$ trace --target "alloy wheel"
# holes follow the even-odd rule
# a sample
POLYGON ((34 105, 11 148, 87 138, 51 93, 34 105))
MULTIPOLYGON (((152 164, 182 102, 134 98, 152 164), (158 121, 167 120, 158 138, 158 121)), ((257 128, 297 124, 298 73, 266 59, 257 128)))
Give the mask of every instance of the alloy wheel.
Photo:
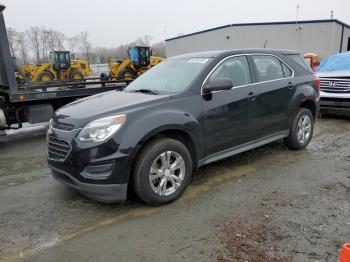
POLYGON ((176 152, 172 151, 167 151, 162 153, 157 157, 156 157, 151 166, 149 176, 149 181, 151 188, 153 192, 160 196, 168 196, 176 192, 181 185, 184 179, 185 175, 185 164, 184 160, 182 156, 176 152))
POLYGON ((303 114, 299 120, 297 128, 297 136, 298 140, 301 144, 305 144, 309 139, 311 135, 312 129, 312 125, 311 120, 309 116, 305 114, 304 116, 303 114))

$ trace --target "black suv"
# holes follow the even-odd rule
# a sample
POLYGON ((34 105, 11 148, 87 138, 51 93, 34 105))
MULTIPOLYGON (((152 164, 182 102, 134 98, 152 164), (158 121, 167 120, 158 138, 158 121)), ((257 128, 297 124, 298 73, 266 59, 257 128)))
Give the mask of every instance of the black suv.
POLYGON ((122 91, 107 92, 79 100, 59 109, 51 121, 47 136, 47 154, 49 167, 57 180, 76 189, 88 197, 99 201, 110 202, 126 199, 128 191, 133 192, 146 203, 156 205, 168 203, 178 198, 191 181, 192 171, 204 165, 283 138, 288 147, 292 149, 301 149, 307 146, 311 139, 315 120, 319 110, 319 81, 305 63, 300 55, 294 51, 245 49, 243 50, 217 51, 189 54, 167 59, 137 79, 122 91))

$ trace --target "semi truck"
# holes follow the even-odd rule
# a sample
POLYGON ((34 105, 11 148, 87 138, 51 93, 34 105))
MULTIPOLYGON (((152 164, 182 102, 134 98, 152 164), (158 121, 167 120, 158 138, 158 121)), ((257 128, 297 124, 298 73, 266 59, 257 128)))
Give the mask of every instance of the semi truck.
POLYGON ((32 83, 29 81, 18 81, 15 76, 16 66, 10 52, 9 44, 6 29, 4 14, 5 6, 0 4, 0 131, 11 129, 18 129, 22 127, 22 123, 26 122, 33 123, 38 123, 48 121, 52 116, 54 111, 60 107, 77 99, 88 96, 108 91, 122 89, 126 87, 133 79, 115 80, 111 79, 87 78, 83 81, 73 81, 69 80, 37 83, 32 83))

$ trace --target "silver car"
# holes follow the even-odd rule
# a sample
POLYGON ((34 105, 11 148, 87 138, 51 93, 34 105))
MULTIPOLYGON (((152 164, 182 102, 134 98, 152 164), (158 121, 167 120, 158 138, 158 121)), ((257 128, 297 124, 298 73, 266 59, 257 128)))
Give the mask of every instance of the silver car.
POLYGON ((321 112, 326 113, 332 113, 339 114, 350 113, 350 52, 346 52, 340 54, 334 55, 322 62, 316 73, 320 79, 321 112))

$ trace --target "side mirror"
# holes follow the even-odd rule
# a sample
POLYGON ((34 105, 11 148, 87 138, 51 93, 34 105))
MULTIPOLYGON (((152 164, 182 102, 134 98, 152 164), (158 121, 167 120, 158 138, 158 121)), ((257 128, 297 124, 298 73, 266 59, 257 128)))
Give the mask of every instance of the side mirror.
POLYGON ((204 90, 205 93, 209 93, 215 91, 224 90, 228 90, 232 89, 233 85, 233 83, 231 79, 227 78, 218 78, 210 81, 205 85, 203 90, 204 90))

